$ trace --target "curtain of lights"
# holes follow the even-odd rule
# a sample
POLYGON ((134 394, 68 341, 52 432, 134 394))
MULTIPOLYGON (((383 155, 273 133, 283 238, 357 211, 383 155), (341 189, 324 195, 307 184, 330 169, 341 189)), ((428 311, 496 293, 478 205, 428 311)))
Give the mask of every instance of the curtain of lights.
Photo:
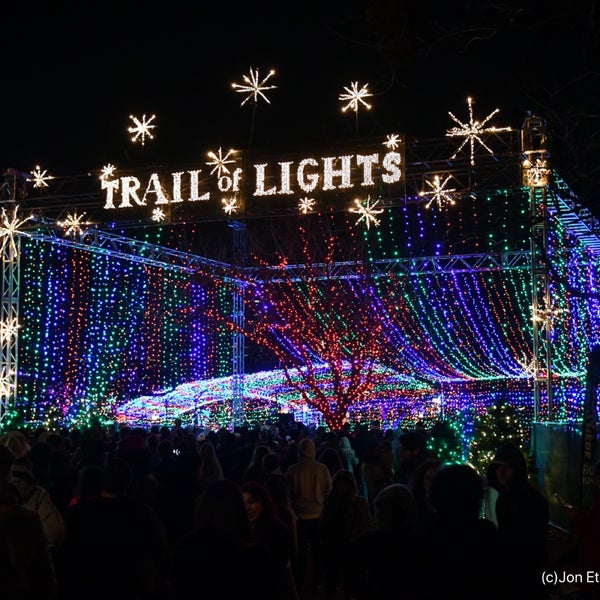
MULTIPOLYGON (((185 273, 59 245, 22 239, 18 410, 30 421, 82 422, 93 412, 110 418, 114 405, 186 383, 231 374, 232 356, 231 332, 224 324, 216 326, 204 317, 209 306, 231 311, 231 297, 225 287, 215 289, 185 273)), ((531 274, 528 269, 492 271, 460 270, 438 273, 392 274, 374 279, 355 277, 342 282, 357 299, 372 298, 368 319, 357 320, 363 328, 369 321, 382 330, 377 354, 382 365, 395 371, 401 379, 380 380, 368 400, 350 411, 356 421, 378 418, 388 424, 428 415, 432 411, 479 412, 499 397, 529 412, 532 401, 532 349, 531 274)), ((316 263, 337 243, 332 237, 361 241, 367 260, 501 252, 529 249, 527 193, 521 191, 497 190, 439 210, 426 209, 421 201, 380 214, 381 225, 367 230, 346 214, 338 224, 312 236, 313 243, 323 240, 324 247, 314 250, 316 263)), ((579 419, 588 352, 600 339, 600 263, 553 219, 549 247, 551 293, 556 316, 552 323, 554 395, 558 419, 579 419)), ((278 295, 275 283, 257 293, 253 307, 275 322, 285 318, 291 352, 308 321, 290 319, 290 305, 313 294, 315 301, 323 295, 317 284, 311 289, 302 281, 295 292, 287 282, 278 295)), ((280 377, 260 392, 261 398, 293 399, 280 377)), ((342 306, 328 306, 325 313, 311 316, 316 324, 347 319, 342 306)), ((344 332, 344 342, 351 350, 365 337, 344 332)), ((164 245, 184 250, 183 234, 164 245)), ((211 397, 228 397, 230 389, 223 387, 211 397)), ((353 258, 329 252, 334 261, 353 258)), ((188 241, 198 238, 197 231, 186 231, 188 241)), ((286 327, 279 327, 277 336, 285 336, 286 327)), ((226 416, 226 406, 214 409, 226 416)), ((323 335, 315 329, 316 340, 323 335)))
POLYGON ((206 298, 201 286, 193 282, 188 273, 146 266, 138 262, 116 259, 108 253, 100 254, 56 244, 40 243, 25 239, 22 251, 22 283, 18 409, 32 422, 53 418, 59 422, 82 422, 93 414, 110 419, 114 404, 153 390, 172 387, 184 381, 221 374, 230 352, 228 348, 220 348, 219 336, 210 332, 201 313, 206 298))

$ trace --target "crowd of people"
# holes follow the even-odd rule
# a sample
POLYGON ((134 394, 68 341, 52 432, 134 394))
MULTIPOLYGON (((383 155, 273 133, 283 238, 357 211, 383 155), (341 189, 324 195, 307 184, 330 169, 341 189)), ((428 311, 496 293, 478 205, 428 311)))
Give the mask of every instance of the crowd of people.
MULTIPOLYGON (((177 421, 171 425, 139 427, 125 425, 104 427, 94 420, 88 428, 55 431, 19 429, 0 435, 0 589, 4 598, 57 600, 115 598, 148 600, 188 598, 217 589, 227 598, 250 594, 266 599, 301 600, 312 598, 369 600, 395 597, 418 600, 457 599, 552 598, 558 589, 542 577, 552 566, 548 557, 549 504, 529 478, 525 455, 515 443, 499 443, 497 452, 484 474, 466 462, 446 464, 428 449, 426 430, 382 430, 377 423, 334 431, 293 422, 215 431, 194 428, 177 421), (484 500, 489 487, 496 490, 495 517, 485 514, 484 500)), ((568 510, 586 544, 572 563, 600 573, 599 506, 568 510)), ((596 599, 600 585, 584 583, 576 589, 581 598, 596 599)), ((596 487, 600 490, 600 471, 595 472, 596 487)))

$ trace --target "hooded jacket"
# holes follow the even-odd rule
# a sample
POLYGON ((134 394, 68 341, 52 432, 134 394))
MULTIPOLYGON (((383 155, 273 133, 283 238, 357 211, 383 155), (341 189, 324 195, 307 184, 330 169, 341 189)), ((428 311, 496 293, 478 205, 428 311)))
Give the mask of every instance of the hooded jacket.
POLYGON ((316 448, 312 439, 304 438, 298 445, 298 461, 287 469, 285 477, 290 487, 292 505, 299 519, 318 519, 322 511, 325 499, 331 488, 332 482, 330 473, 325 465, 316 461, 316 448))
POLYGON ((359 459, 351 445, 349 438, 343 435, 340 439, 338 444, 340 456, 341 456, 344 463, 344 468, 354 473, 355 468, 359 463, 359 459))

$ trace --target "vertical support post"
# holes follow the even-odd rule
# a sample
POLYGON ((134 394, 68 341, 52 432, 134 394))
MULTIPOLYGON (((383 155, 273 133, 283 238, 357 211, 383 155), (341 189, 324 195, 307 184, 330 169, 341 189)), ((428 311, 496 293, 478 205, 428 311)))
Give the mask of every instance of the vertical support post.
POLYGON ((550 291, 548 254, 548 206, 547 190, 551 172, 547 160, 545 125, 541 119, 536 117, 527 117, 522 130, 522 175, 523 185, 529 188, 531 268, 532 291, 533 346, 534 370, 534 421, 540 421, 542 392, 545 387, 547 405, 546 420, 552 421, 554 417, 552 378, 552 313, 550 291))
POLYGON ((15 405, 16 399, 18 364, 18 334, 19 300, 20 268, 20 254, 21 240, 20 235, 14 233, 3 237, 1 250, 2 258, 2 273, 0 317, 0 426, 5 419, 9 407, 15 405))
MULTIPOLYGON (((245 307, 244 296, 245 292, 243 283, 237 283, 233 295, 233 319, 236 327, 233 334, 232 367, 232 428, 243 425, 244 421, 244 385, 245 363, 245 336, 241 333, 245 325, 245 307)), ((234 264, 238 267, 246 267, 247 253, 246 228, 245 223, 234 221, 230 225, 233 230, 234 264)))

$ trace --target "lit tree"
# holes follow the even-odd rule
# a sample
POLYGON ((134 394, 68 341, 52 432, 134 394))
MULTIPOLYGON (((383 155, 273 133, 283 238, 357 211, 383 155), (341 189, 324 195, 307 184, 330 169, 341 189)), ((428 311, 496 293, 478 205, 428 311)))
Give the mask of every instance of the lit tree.
POLYGON ((504 442, 512 442, 521 448, 526 456, 529 442, 529 432, 525 424, 526 418, 518 413, 518 409, 504 401, 500 400, 490 406, 485 414, 476 420, 473 439, 470 448, 470 462, 477 467, 480 473, 485 473, 486 468, 492 460, 495 453, 504 442))
POLYGON ((289 260, 280 253, 276 267, 254 255, 255 269, 218 274, 207 270, 202 274, 216 285, 243 288, 244 324, 216 309, 208 309, 208 315, 234 332, 242 333, 248 340, 271 351, 285 372, 288 383, 297 391, 307 405, 321 412, 330 429, 339 429, 344 423, 350 406, 368 399, 381 375, 376 373, 381 351, 382 324, 373 308, 376 304, 375 293, 365 264, 358 260, 351 267, 353 277, 340 273, 340 263, 336 263, 340 242, 339 237, 331 235, 319 244, 308 241, 307 229, 301 228, 302 256, 301 267, 291 268, 289 260), (317 260, 315 247, 323 251, 323 260, 317 260))

